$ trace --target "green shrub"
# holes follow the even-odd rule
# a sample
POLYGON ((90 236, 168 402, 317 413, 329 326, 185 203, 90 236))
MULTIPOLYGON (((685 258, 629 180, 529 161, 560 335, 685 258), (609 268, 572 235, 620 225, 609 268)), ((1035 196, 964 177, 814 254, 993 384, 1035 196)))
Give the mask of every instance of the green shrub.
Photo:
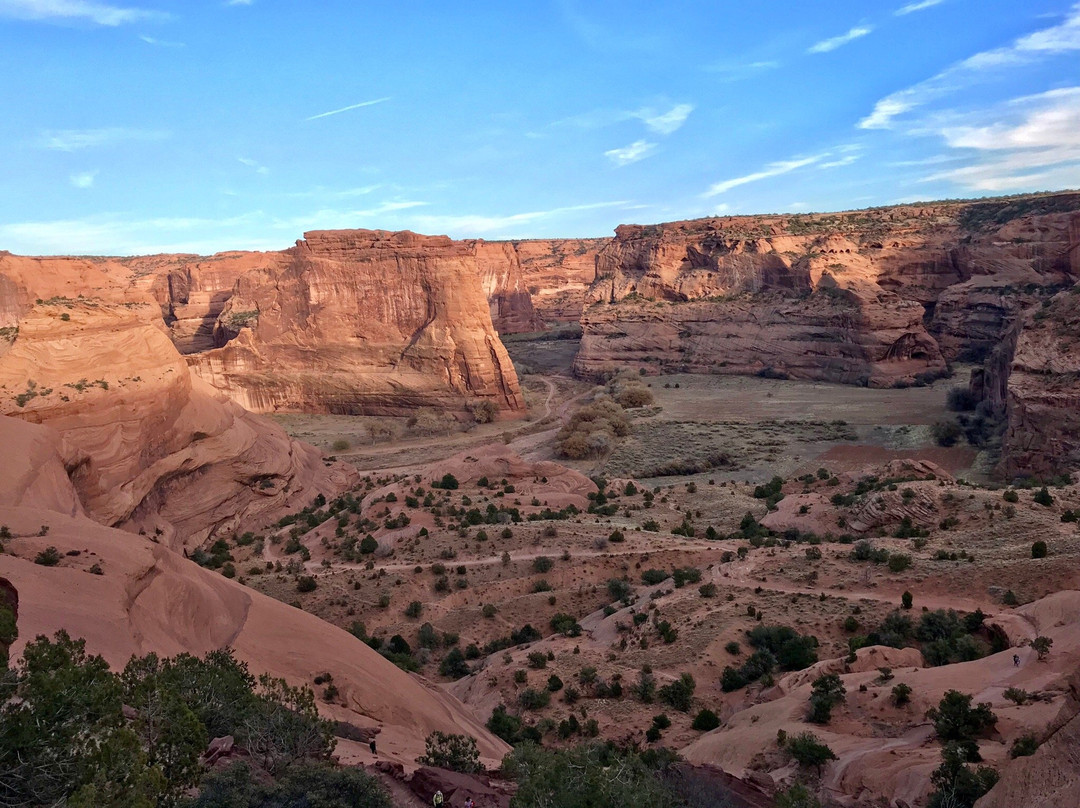
POLYGON ((1045 541, 1039 540, 1033 543, 1031 549, 1031 557, 1034 559, 1039 559, 1047 557, 1048 553, 1047 545, 1045 541))
POLYGON ((699 731, 707 732, 720 727, 720 721, 717 715, 712 711, 708 709, 702 709, 695 717, 691 725, 692 729, 699 731))
POLYGON ((317 587, 317 582, 313 576, 301 576, 297 579, 296 588, 298 592, 305 593, 314 591, 317 587))
POLYGON ((658 695, 661 701, 682 712, 688 712, 692 705, 696 683, 692 675, 684 672, 677 681, 659 688, 658 695))
POLYGON ((1033 502, 1040 505, 1048 507, 1052 505, 1054 501, 1054 499, 1045 485, 1039 491, 1037 491, 1033 498, 1033 502))
POLYGON ((61 556, 58 550, 55 546, 50 546, 36 554, 33 563, 44 566, 56 566, 61 561, 61 556))
POLYGON ((1026 734, 1015 739, 1010 750, 1010 757, 1014 759, 1018 757, 1029 756, 1033 755, 1037 750, 1039 746, 1037 738, 1032 734, 1026 734))
POLYGON ((812 683, 812 691, 809 702, 809 710, 807 718, 811 723, 826 724, 830 721, 832 708, 845 700, 846 690, 837 674, 828 674, 819 677, 812 683))
POLYGON ((479 754, 475 739, 469 735, 446 733, 436 730, 429 734, 425 741, 425 754, 416 760, 422 765, 441 768, 468 774, 483 772, 483 768, 479 761, 479 754))
POLYGON ((825 744, 821 743, 817 736, 810 732, 804 732, 788 739, 786 747, 788 751, 799 765, 805 767, 812 766, 818 770, 829 761, 838 759, 833 751, 825 744))
POLYGON ((971 706, 972 696, 955 690, 948 690, 937 706, 927 711, 927 716, 934 725, 938 738, 944 742, 955 741, 963 743, 971 741, 993 728, 997 720, 988 703, 980 703, 975 708, 971 706))

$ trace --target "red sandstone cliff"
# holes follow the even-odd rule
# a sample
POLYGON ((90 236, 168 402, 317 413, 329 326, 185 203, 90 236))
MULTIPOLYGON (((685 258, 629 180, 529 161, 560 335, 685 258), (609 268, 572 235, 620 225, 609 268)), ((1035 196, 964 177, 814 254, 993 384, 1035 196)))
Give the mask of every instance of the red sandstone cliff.
POLYGON ((527 289, 539 318, 545 322, 578 322, 582 313, 586 294, 595 277, 597 253, 612 240, 608 238, 592 239, 525 240, 513 242, 527 289))
POLYGON ((250 411, 293 410, 350 414, 398 414, 411 408, 429 406, 464 412, 471 401, 490 400, 502 411, 518 412, 525 407, 512 364, 495 331, 479 274, 475 244, 404 232, 356 231, 314 231, 275 259, 241 276, 215 325, 215 342, 225 347, 187 357, 194 372, 250 411))
MULTIPOLYGON (((63 445, 56 449, 64 458, 80 502, 52 505, 70 514, 83 509, 101 523, 151 531, 173 547, 195 545, 217 530, 230 530, 247 519, 266 516, 309 503, 318 493, 335 494, 356 475, 347 467, 326 467, 318 450, 292 440, 278 426, 248 413, 194 376, 170 340, 154 299, 127 283, 122 264, 98 259, 37 259, 0 255, 0 308, 5 338, 0 340, 0 414, 51 427, 63 436, 63 445)), ((18 491, 34 491, 41 487, 35 478, 19 483, 18 491)), ((16 448, 11 438, 0 443, 16 448)))
POLYGON ((943 372, 949 359, 984 357, 1023 307, 1080 276, 1080 258, 1077 254, 1080 194, 1062 194, 968 203, 948 203, 802 216, 726 217, 650 226, 624 226, 598 255, 596 275, 582 319, 584 334, 576 371, 593 377, 619 365, 698 372, 778 372, 792 377, 884 386, 907 383, 943 372))

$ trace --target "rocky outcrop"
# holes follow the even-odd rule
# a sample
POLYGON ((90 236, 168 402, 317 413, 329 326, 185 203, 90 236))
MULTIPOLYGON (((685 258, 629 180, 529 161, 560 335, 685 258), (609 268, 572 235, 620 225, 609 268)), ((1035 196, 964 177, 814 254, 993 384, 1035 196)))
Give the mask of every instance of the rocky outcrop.
POLYGON ((544 322, 536 312, 521 269, 518 253, 513 244, 502 242, 466 241, 475 250, 477 269, 483 289, 488 301, 491 319, 498 334, 509 334, 539 331, 544 328, 544 322))
POLYGON ((986 795, 976 802, 975 808, 1010 808, 1023 805, 1027 808, 1057 808, 1061 806, 1080 804, 1080 675, 1073 675, 1068 682, 1068 696, 1058 715, 1039 736, 1040 745, 1033 755, 1018 758, 1006 767, 1000 780, 986 795))
POLYGON ((242 275, 217 321, 216 340, 224 342, 234 329, 239 335, 218 349, 187 357, 195 373, 247 409, 255 412, 296 411, 348 414, 397 414, 423 406, 464 413, 477 400, 491 401, 503 413, 517 413, 525 407, 513 366, 493 327, 477 266, 476 245, 406 232, 356 231, 313 231, 278 260, 242 275))
MULTIPOLYGON (((122 669, 132 655, 189 653, 200 656, 227 647, 257 675, 265 673, 286 679, 290 685, 309 687, 317 672, 332 671, 339 697, 318 702, 319 711, 329 720, 377 729, 380 755, 411 764, 424 750, 424 740, 433 730, 475 737, 483 764, 495 767, 510 747, 494 736, 454 698, 400 669, 351 634, 299 609, 264 595, 190 561, 161 542, 101 525, 84 516, 52 511, 53 500, 27 497, 18 506, 0 505, 0 524, 9 526, 13 538, 4 540, 4 553, 0 554, 0 603, 4 603, 4 578, 18 581, 19 636, 11 650, 17 656, 31 639, 65 629, 72 637, 85 639, 88 653, 101 654, 114 670, 122 669), (56 566, 37 565, 31 560, 48 546, 57 547, 63 557, 56 566)), ((29 458, 14 456, 0 470, 0 474, 24 479, 32 474, 29 458)), ((62 475, 67 460, 59 455, 35 457, 47 474, 62 475)), ((16 421, 14 429, 33 429, 30 425, 16 421)))
POLYGON ((1002 349, 998 362, 991 364, 987 374, 990 400, 997 401, 1004 387, 1007 426, 1003 442, 1002 472, 1008 478, 1024 475, 1047 478, 1080 467, 1080 288, 1080 284, 1029 310, 1002 349))
POLYGON ((69 497, 40 471, 4 486, 20 500, 34 491, 53 491, 52 510, 74 514, 84 507, 88 515, 105 524, 154 533, 171 546, 192 546, 218 531, 228 531, 255 517, 268 518, 309 502, 319 493, 334 494, 350 483, 356 473, 343 466, 326 467, 317 449, 291 440, 277 425, 249 414, 192 374, 169 338, 155 301, 137 288, 116 282, 111 264, 0 256, 0 276, 10 293, 6 306, 20 310, 16 336, 0 356, 0 414, 49 427, 56 433, 31 432, 4 442, 32 456, 55 450, 61 457, 78 497, 69 497))
POLYGON ((610 238, 591 239, 525 240, 513 242, 532 304, 541 320, 548 323, 579 322, 582 313, 586 294, 595 277, 597 253, 610 242, 610 238))
POLYGON ((136 285, 147 288, 161 307, 162 317, 178 350, 183 354, 195 353, 221 346, 227 339, 217 322, 240 276, 249 271, 281 261, 279 253, 226 252, 209 257, 185 256, 157 256, 122 259, 123 263, 131 268, 136 285))
POLYGON ((1080 194, 1061 194, 982 202, 906 206, 836 214, 716 218, 651 226, 623 226, 600 252, 582 320, 584 335, 575 370, 595 377, 618 365, 695 372, 780 374, 796 378, 885 386, 914 383, 944 372, 947 361, 985 357, 1024 307, 1080 277, 1080 194))

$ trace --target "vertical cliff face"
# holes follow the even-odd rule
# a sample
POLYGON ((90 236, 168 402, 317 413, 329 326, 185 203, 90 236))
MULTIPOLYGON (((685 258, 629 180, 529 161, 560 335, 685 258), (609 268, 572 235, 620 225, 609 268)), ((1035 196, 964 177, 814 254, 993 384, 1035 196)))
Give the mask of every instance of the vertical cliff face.
POLYGON ((521 240, 513 243, 533 306, 541 320, 548 323, 578 322, 582 314, 586 293, 594 280, 597 254, 610 242, 610 238, 592 239, 521 240))
POLYGON ((480 278, 475 244, 408 233, 357 230, 311 232, 277 261, 242 275, 216 324, 218 343, 239 334, 221 348, 188 357, 192 370, 252 412, 283 410, 353 414, 397 414, 425 405, 464 413, 472 402, 486 399, 508 414, 525 409, 513 366, 495 331, 480 278))
POLYGON ((483 291, 488 301, 490 314, 494 327, 499 334, 509 334, 539 331, 544 328, 544 321, 535 310, 522 270, 518 252, 513 244, 505 242, 468 241, 476 256, 477 270, 483 291))
POLYGON ((1003 444, 1002 471, 1007 478, 1024 475, 1048 478, 1080 467, 1080 284, 1028 310, 1003 349, 1001 359, 988 373, 992 401, 999 397, 1004 387, 1007 426, 1003 444))
POLYGON ((182 354, 196 353, 221 346, 215 342, 215 329, 220 315, 231 296, 237 280, 246 272, 281 261, 279 253, 229 252, 208 257, 184 256, 155 256, 124 259, 123 263, 131 268, 137 286, 148 290, 161 307, 162 315, 174 343, 182 354))
POLYGON ((973 203, 947 203, 806 216, 727 217, 651 226, 623 226, 597 256, 596 277, 586 297, 582 348, 575 368, 584 375, 598 375, 621 364, 699 372, 770 372, 801 378, 886 386, 911 383, 943 372, 950 359, 984 359, 1026 306, 1071 283, 1080 273, 1076 248, 1080 195, 1061 194, 973 203))
MULTIPOLYGON (((333 494, 352 479, 350 469, 325 467, 317 450, 291 440, 278 426, 251 415, 193 376, 170 339, 155 300, 123 280, 115 262, 22 258, 0 257, 0 275, 9 291, 5 306, 21 312, 0 358, 0 414, 54 428, 62 437, 70 475, 81 504, 89 515, 102 523, 152 531, 174 546, 195 544, 217 530, 229 530, 246 519, 310 502, 319 492, 333 494)), ((77 505, 61 502, 55 509, 72 512, 77 505)), ((17 484, 30 491, 38 483, 31 479, 17 484)))

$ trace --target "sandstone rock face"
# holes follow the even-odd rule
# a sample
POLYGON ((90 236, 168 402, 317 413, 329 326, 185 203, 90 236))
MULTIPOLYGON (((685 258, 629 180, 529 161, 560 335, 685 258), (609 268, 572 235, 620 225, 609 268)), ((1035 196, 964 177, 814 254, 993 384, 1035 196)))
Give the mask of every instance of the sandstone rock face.
POLYGON ((1061 194, 1012 200, 899 207, 846 213, 793 216, 715 218, 653 226, 623 226, 597 256, 596 278, 589 291, 582 320, 584 335, 575 370, 594 377, 618 365, 696 372, 781 373, 797 378, 886 386, 909 383, 944 372, 947 360, 982 357, 998 342, 1022 307, 1080 276, 1080 194, 1061 194))
MULTIPOLYGON (((81 507, 98 522, 156 533, 170 546, 193 546, 217 530, 230 530, 255 515, 267 516, 309 502, 319 493, 333 494, 352 482, 355 472, 343 466, 325 467, 318 450, 291 440, 278 426, 247 413, 193 375, 170 340, 155 300, 136 288, 116 283, 113 264, 88 261, 0 257, 0 275, 8 292, 0 308, 19 312, 14 339, 0 352, 0 414, 53 428, 63 440, 40 433, 19 439, 26 452, 38 454, 56 445, 78 496, 74 501, 57 486, 52 509, 75 514, 81 507)), ((5 488, 18 494, 52 487, 54 481, 28 477, 5 488)))
POLYGON ((1080 466, 1080 284, 1030 309, 1012 333, 988 373, 995 401, 1004 386, 1006 392, 1005 407, 1007 426, 1003 444, 1002 470, 1007 478, 1023 475, 1049 477, 1080 466))
POLYGON ((610 242, 609 238, 593 239, 527 240, 513 242, 533 307, 542 321, 550 323, 579 322, 582 313, 586 294, 595 277, 597 253, 610 242))
POLYGON ((472 247, 476 256, 477 269, 485 295, 488 301, 490 314, 494 327, 499 334, 508 334, 538 331, 544 329, 544 322, 534 309, 521 266, 515 245, 505 242, 466 241, 472 247))
POLYGON ((147 288, 161 307, 163 320, 169 327, 171 338, 182 355, 204 351, 224 344, 218 325, 218 320, 240 276, 249 271, 280 260, 279 254, 232 252, 218 254, 207 258, 192 256, 158 256, 123 259, 123 263, 131 268, 139 286, 147 288))
POLYGON ((216 323, 219 343, 235 328, 240 335, 221 348, 187 357, 194 372, 252 412, 283 410, 347 414, 399 414, 404 410, 428 406, 463 412, 475 400, 490 400, 503 412, 523 411, 524 403, 513 366, 494 329, 479 276, 475 245, 408 233, 357 230, 311 232, 278 260, 242 275, 216 323))
MULTIPOLYGON (((424 738, 431 732, 464 733, 475 737, 484 763, 494 767, 509 748, 449 695, 394 666, 360 640, 306 612, 270 598, 198 565, 159 542, 101 525, 83 515, 54 511, 52 497, 24 496, 16 506, 0 502, 0 523, 9 526, 14 538, 5 540, 5 552, 0 555, 0 605, 11 593, 4 579, 18 581, 18 637, 11 650, 17 656, 36 635, 51 635, 61 628, 86 641, 88 653, 101 654, 114 670, 122 669, 133 654, 197 654, 228 647, 258 675, 265 672, 297 686, 309 686, 316 671, 331 670, 341 697, 333 704, 319 701, 319 709, 327 719, 377 729, 381 754, 412 763, 424 750, 424 738), (64 555, 58 566, 48 567, 31 563, 34 556, 51 544, 64 555), (42 524, 49 527, 48 535, 39 535, 42 524), (101 574, 87 574, 93 564, 101 574)), ((33 458, 14 456, 0 471, 0 492, 9 478, 26 479, 36 474, 63 477, 67 459, 45 452, 33 458)), ((38 433, 48 429, 0 417, 7 438, 23 430, 38 433)))

